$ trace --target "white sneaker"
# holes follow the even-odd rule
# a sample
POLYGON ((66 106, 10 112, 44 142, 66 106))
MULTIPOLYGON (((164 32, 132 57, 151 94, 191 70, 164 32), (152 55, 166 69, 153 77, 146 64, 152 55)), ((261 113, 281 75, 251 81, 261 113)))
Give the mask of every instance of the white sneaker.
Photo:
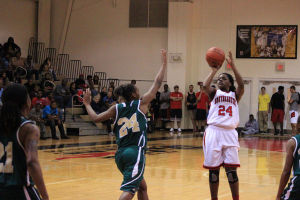
POLYGON ((178 132, 182 132, 181 128, 178 128, 178 132))
POLYGON ((174 128, 172 128, 171 127, 170 132, 174 132, 174 128))

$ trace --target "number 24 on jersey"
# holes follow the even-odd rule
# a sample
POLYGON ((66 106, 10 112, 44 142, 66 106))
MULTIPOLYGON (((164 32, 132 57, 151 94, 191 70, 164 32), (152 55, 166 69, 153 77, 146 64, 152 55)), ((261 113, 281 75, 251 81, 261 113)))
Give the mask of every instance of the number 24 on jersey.
POLYGON ((132 129, 132 132, 139 132, 140 130, 139 125, 137 121, 137 118, 136 113, 132 115, 130 119, 129 119, 126 117, 120 118, 118 122, 119 127, 121 125, 122 125, 119 131, 119 136, 120 138, 126 136, 128 133, 128 129, 132 129))
POLYGON ((226 116, 224 115, 229 114, 229 116, 232 116, 232 106, 228 106, 227 109, 224 105, 220 105, 219 108, 218 115, 221 116, 226 116))

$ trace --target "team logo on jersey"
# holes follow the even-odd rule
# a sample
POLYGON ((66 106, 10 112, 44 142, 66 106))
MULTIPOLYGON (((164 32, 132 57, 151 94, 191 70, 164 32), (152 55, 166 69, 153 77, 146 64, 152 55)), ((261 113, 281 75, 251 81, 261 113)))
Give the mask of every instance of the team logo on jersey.
POLYGON ((232 97, 228 96, 218 96, 220 97, 216 97, 215 100, 215 104, 222 102, 226 102, 234 104, 236 107, 236 99, 232 97))

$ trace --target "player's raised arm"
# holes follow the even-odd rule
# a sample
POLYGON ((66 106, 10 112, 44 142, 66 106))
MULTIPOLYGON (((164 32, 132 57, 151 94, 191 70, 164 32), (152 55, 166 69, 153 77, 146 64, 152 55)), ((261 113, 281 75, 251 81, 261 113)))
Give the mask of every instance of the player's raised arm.
POLYGON ((162 61, 162 65, 158 73, 157 74, 153 84, 149 90, 143 96, 141 100, 141 107, 140 107, 143 112, 146 113, 148 109, 148 105, 155 97, 157 92, 161 86, 163 81, 164 75, 166 71, 167 65, 167 54, 166 50, 161 50, 162 61))
POLYGON ((239 102, 239 101, 244 93, 244 84, 243 80, 234 63, 231 51, 229 51, 229 58, 226 58, 227 62, 231 67, 234 73, 238 86, 236 92, 236 98, 238 102, 239 102))
POLYGON ((98 115, 97 115, 93 109, 90 104, 91 104, 91 91, 88 89, 84 92, 83 103, 85 106, 89 116, 90 116, 91 120, 95 122, 100 122, 105 121, 116 116, 116 105, 110 107, 107 111, 103 112, 98 115))
POLYGON ((210 66, 212 71, 211 72, 206 78, 203 85, 203 88, 206 94, 209 96, 209 97, 211 101, 214 97, 216 92, 216 89, 211 87, 212 86, 210 86, 212 82, 215 75, 220 68, 222 66, 216 67, 210 66))
POLYGON ((38 158, 38 151, 37 147, 40 136, 39 129, 37 126, 27 123, 29 124, 23 125, 25 126, 20 129, 20 136, 26 155, 26 162, 29 173, 37 187, 43 199, 47 200, 49 199, 46 187, 44 181, 40 164, 38 158))
POLYGON ((286 157, 285 165, 282 173, 281 176, 280 182, 277 194, 276 200, 280 200, 280 198, 282 194, 290 176, 291 171, 293 163, 293 153, 296 147, 296 143, 294 139, 290 139, 287 144, 286 151, 287 154, 286 157))

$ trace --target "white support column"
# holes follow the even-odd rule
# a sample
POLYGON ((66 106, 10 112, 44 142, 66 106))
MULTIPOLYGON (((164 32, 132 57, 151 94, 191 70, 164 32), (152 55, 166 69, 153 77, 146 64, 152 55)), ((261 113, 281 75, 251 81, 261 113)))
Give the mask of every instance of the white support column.
MULTIPOLYGON (((172 92, 174 85, 178 85, 180 89, 179 90, 185 95, 189 77, 188 69, 191 69, 188 65, 190 56, 189 54, 189 50, 191 47, 191 42, 190 38, 192 33, 192 10, 193 12, 192 4, 187 2, 169 2, 169 13, 168 36, 168 50, 169 54, 177 53, 182 55, 182 62, 178 63, 168 63, 167 82, 172 92)), ((187 123, 185 102, 183 105, 183 117, 181 125, 182 128, 191 128, 187 123)))

